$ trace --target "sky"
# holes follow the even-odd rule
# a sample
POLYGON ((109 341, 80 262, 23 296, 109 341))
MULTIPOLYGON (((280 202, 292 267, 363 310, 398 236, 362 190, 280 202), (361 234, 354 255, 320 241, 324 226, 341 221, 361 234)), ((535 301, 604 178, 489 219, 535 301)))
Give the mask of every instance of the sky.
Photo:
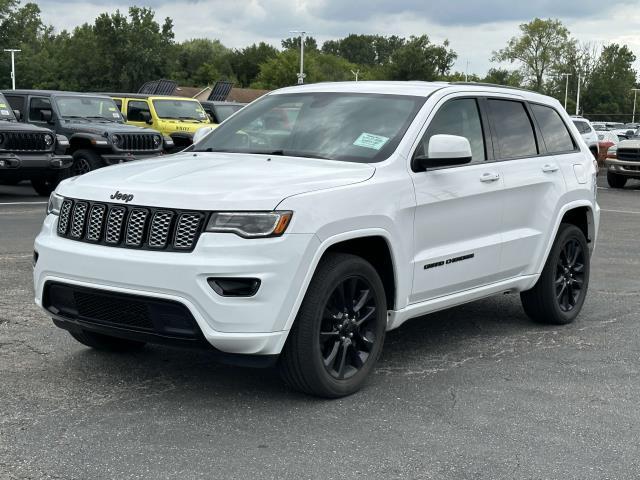
MULTIPOLYGON (((158 21, 168 16, 173 19, 177 41, 204 37, 218 39, 229 48, 241 48, 255 42, 264 41, 280 47, 280 39, 291 36, 290 30, 308 30, 319 42, 356 33, 406 36, 428 34, 433 42, 439 43, 447 39, 459 56, 454 70, 465 72, 468 62, 469 72, 483 75, 494 65, 490 61, 492 52, 503 47, 511 37, 518 33, 518 25, 535 17, 560 19, 579 42, 592 42, 599 45, 614 43, 626 44, 640 57, 640 0, 503 0, 239 0, 140 0, 136 2, 121 0, 33 0, 41 7, 44 21, 59 30, 72 28, 86 22, 91 22, 100 12, 126 11, 130 5, 147 6, 155 9, 158 21)), ((635 69, 640 70, 640 59, 635 69)))

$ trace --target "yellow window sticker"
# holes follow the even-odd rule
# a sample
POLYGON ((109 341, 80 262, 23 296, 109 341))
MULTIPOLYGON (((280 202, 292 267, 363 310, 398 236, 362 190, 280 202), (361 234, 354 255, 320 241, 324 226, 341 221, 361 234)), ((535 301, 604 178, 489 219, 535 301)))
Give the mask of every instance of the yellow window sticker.
POLYGON ((364 132, 353 142, 353 145, 376 150, 380 150, 390 138, 381 136, 364 132))
POLYGON ((0 108, 6 109, 7 108, 6 104, 2 103, 0 103, 0 108))
POLYGON ((116 107, 109 107, 109 111, 115 112, 116 111, 116 107))

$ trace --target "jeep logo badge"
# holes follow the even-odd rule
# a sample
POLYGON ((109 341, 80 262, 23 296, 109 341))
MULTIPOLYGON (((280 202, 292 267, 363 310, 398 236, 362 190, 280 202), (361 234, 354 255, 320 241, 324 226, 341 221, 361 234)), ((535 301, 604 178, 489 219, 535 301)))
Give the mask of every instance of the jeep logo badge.
POLYGON ((121 193, 117 191, 112 195, 109 197, 113 200, 122 200, 126 203, 131 202, 129 201, 133 200, 134 196, 133 194, 127 194, 121 193))

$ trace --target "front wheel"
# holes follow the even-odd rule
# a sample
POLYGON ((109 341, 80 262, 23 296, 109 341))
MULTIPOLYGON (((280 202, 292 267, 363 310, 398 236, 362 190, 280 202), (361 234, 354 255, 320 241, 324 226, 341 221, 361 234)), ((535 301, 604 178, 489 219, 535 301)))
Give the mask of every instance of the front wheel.
POLYGON ((552 248, 541 275, 533 289, 521 293, 521 300, 525 311, 529 317, 538 322, 557 325, 571 323, 578 315, 585 300, 589 281, 590 263, 588 246, 584 233, 575 225, 563 223, 560 227, 552 248))
POLYGON ((71 168, 74 176, 81 175, 105 166, 103 161, 97 153, 91 150, 77 150, 73 155, 74 162, 71 168))
POLYGON ((607 172, 607 179, 608 185, 612 188, 622 188, 626 185, 627 178, 624 176, 609 172, 607 172))
POLYGON ((370 263, 358 256, 339 253, 329 253, 322 259, 309 286, 280 359, 279 368, 284 381, 294 389, 310 394, 328 398, 336 398, 351 394, 360 389, 373 369, 382 349, 386 328, 387 308, 384 288, 378 273, 370 263))

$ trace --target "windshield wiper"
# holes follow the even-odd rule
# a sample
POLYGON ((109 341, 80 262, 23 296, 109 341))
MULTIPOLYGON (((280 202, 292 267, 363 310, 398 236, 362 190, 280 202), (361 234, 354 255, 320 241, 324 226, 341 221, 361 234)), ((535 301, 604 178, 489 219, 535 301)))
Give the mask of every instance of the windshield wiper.
POLYGON ((75 119, 73 120, 81 119, 89 121, 89 120, 87 117, 75 115, 67 115, 62 117, 65 119, 75 119))
POLYGON ((101 116, 88 116, 82 118, 91 119, 98 119, 103 120, 109 122, 114 122, 116 121, 109 118, 101 116))
POLYGON ((203 150, 193 150, 196 152, 205 152, 210 153, 214 152, 229 153, 252 154, 266 155, 281 156, 288 156, 306 158, 310 158, 328 160, 335 160, 331 158, 313 154, 308 154, 297 152, 289 152, 281 149, 275 150, 257 150, 251 151, 243 150, 217 149, 210 147, 203 150))

